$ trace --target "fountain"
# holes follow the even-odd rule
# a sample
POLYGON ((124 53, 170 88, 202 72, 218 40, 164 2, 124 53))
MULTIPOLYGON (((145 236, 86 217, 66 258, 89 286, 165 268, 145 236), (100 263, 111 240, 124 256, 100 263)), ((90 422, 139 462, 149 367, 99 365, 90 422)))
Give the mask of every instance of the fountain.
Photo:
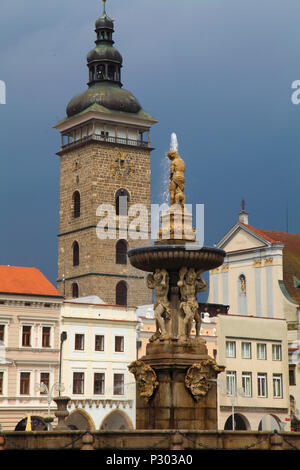
POLYGON ((217 402, 216 379, 218 373, 224 370, 223 366, 218 366, 214 359, 209 356, 205 342, 200 336, 201 318, 198 309, 197 294, 209 288, 201 274, 222 265, 226 253, 216 248, 203 247, 197 242, 195 230, 192 226, 192 215, 186 210, 184 189, 185 185, 185 164, 178 154, 178 144, 176 134, 172 134, 170 150, 167 155, 171 162, 169 190, 170 198, 170 207, 162 214, 157 239, 152 246, 136 248, 128 252, 129 262, 136 268, 149 273, 147 277, 147 287, 154 290, 155 296, 154 311, 156 322, 156 333, 150 338, 146 351, 146 355, 129 365, 129 370, 134 374, 137 385, 137 401, 136 424, 137 429, 184 429, 217 430, 217 402), (196 335, 191 335, 193 322, 195 322, 196 335))

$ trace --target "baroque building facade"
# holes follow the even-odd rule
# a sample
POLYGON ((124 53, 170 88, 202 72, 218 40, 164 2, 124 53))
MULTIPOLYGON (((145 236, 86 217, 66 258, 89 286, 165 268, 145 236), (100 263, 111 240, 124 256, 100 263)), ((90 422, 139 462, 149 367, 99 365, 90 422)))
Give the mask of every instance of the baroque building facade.
POLYGON ((128 365, 136 359, 136 322, 135 307, 127 307, 104 304, 96 295, 84 298, 65 300, 62 306, 61 317, 61 329, 66 339, 63 344, 62 379, 64 386, 65 392, 70 399, 68 406, 69 415, 67 419, 67 424, 71 429, 90 430, 129 430, 135 428, 135 382, 128 370, 128 365))
POLYGON ((3 430, 24 430, 29 414, 34 428, 44 430, 46 426, 43 420, 50 413, 52 417, 56 406, 50 397, 54 397, 58 395, 57 385, 59 378, 59 348, 60 310, 63 299, 59 292, 44 276, 38 269, 34 268, 10 266, 0 266, 0 424, 3 430))
MULTIPOLYGON (((226 390, 232 395, 233 390, 239 405, 236 409, 236 417, 243 429, 259 429, 282 428, 286 430, 293 429, 297 423, 297 417, 292 408, 296 410, 299 399, 299 370, 297 357, 299 346, 297 341, 299 306, 300 296, 296 286, 299 276, 300 235, 261 229, 257 229, 249 224, 248 215, 243 207, 238 221, 216 245, 227 253, 223 266, 210 272, 210 289, 208 302, 222 303, 231 306, 227 319, 219 317, 224 327, 220 328, 221 335, 218 340, 218 360, 227 367, 227 372, 223 373, 226 390), (242 389, 239 397, 237 389, 242 389), (248 388, 245 395, 246 383, 248 388), (251 357, 251 361, 244 360, 251 357)), ((220 406, 220 421, 222 428, 230 417, 227 426, 232 426, 230 398, 220 390, 219 398, 220 406)))
POLYGON ((60 160, 60 198, 58 248, 58 288, 64 297, 69 298, 97 295, 108 304, 131 305, 148 304, 151 300, 151 294, 145 287, 144 276, 128 264, 126 254, 128 249, 144 245, 149 238, 150 226, 150 156, 151 152, 150 129, 157 121, 143 110, 137 99, 127 90, 123 89, 121 80, 122 56, 113 46, 114 21, 106 15, 105 3, 103 13, 95 22, 96 46, 87 56, 89 75, 88 89, 71 100, 66 109, 67 116, 54 127, 61 133, 61 147, 58 153, 60 160))

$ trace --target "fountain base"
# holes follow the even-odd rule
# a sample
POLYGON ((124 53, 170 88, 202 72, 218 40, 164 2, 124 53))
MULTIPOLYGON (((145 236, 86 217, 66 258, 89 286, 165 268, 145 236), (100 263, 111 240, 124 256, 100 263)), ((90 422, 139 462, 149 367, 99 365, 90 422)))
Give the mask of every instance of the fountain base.
POLYGON ((218 373, 223 369, 217 366, 215 362, 207 353, 206 345, 200 340, 191 338, 185 342, 180 342, 173 340, 147 344, 147 354, 138 362, 144 364, 146 368, 151 369, 156 378, 156 387, 150 397, 144 393, 145 378, 141 381, 137 380, 136 429, 178 429, 201 430, 217 430, 217 401, 216 378, 218 373))

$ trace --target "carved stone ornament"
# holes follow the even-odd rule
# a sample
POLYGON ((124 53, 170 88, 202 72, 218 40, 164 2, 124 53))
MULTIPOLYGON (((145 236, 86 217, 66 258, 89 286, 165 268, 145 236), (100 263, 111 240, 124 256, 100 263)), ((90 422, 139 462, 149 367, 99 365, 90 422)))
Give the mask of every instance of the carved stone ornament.
POLYGON ((138 360, 133 362, 128 366, 129 370, 135 377, 137 383, 139 387, 141 397, 148 401, 150 400, 159 384, 155 371, 150 367, 152 366, 146 365, 142 360, 138 360))
POLYGON ((185 377, 185 384, 187 388, 190 392, 195 400, 198 401, 207 394, 210 389, 212 385, 211 379, 214 379, 218 373, 224 371, 224 366, 218 366, 213 359, 209 359, 201 362, 193 364, 188 370, 185 377))

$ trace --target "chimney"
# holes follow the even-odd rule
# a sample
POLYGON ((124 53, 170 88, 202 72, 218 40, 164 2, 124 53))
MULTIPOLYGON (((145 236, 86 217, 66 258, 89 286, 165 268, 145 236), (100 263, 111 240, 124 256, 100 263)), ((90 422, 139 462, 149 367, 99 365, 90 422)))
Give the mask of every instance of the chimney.
POLYGON ((239 218, 239 222, 244 223, 242 224, 248 225, 248 214, 245 210, 245 201, 243 198, 241 205, 241 212, 238 214, 239 218))

